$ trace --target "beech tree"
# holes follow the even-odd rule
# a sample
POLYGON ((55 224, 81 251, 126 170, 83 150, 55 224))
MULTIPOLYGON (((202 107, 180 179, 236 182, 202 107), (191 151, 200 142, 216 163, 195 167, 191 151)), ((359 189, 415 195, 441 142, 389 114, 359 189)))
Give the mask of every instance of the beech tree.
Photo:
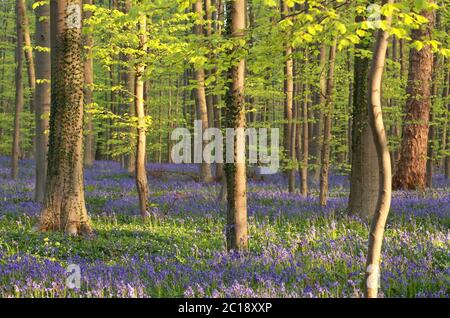
POLYGON ((43 231, 63 231, 70 235, 82 235, 91 236, 93 232, 85 204, 83 172, 83 94, 84 80, 82 54, 82 0, 50 0, 51 46, 51 104, 48 161, 48 169, 46 185, 46 191, 40 218, 39 229, 43 231))
POLYGON ((15 59, 16 63, 15 80, 15 101, 14 124, 13 142, 12 146, 11 165, 11 176, 13 179, 17 179, 19 171, 20 141, 20 118, 23 107, 24 100, 23 91, 23 77, 22 73, 23 63, 23 50, 24 46, 23 33, 23 26, 24 22, 23 15, 23 10, 21 10, 22 0, 16 0, 16 35, 17 33, 16 44, 15 59))
MULTIPOLYGON (((370 50, 370 40, 368 36, 360 43, 355 45, 353 93, 352 153, 350 182, 349 207, 349 213, 360 216, 369 220, 371 219, 375 211, 378 194, 379 180, 379 175, 377 157, 373 134, 369 124, 368 101, 368 94, 369 66, 370 62, 368 57, 364 56, 364 51, 370 50)), ((365 19, 361 16, 357 16, 356 20, 357 24, 365 19)))
MULTIPOLYGON (((233 163, 225 163, 224 167, 225 171, 227 188, 227 224, 226 228, 227 248, 229 249, 244 250, 248 248, 247 217, 247 196, 246 173, 245 151, 246 151, 244 130, 245 126, 245 103, 244 92, 245 70, 245 59, 241 56, 243 53, 238 41, 244 37, 245 33, 245 21, 246 13, 245 0, 226 1, 226 12, 227 16, 226 31, 226 36, 234 40, 234 52, 239 54, 237 60, 232 62, 233 64, 229 73, 229 84, 226 96, 225 122, 227 128, 235 128, 235 133, 232 152, 234 161, 233 163)), ((227 143, 226 148, 231 147, 227 143)))
MULTIPOLYGON (((144 103, 144 75, 146 68, 146 64, 142 56, 137 61, 135 68, 135 112, 138 122, 137 130, 136 153, 136 162, 135 166, 136 172, 136 183, 139 199, 139 207, 142 218, 146 218, 148 215, 147 207, 148 189, 148 185, 147 174, 145 165, 146 149, 146 123, 144 103)), ((147 18, 144 12, 139 14, 139 52, 145 56, 147 49, 147 18)))
MULTIPOLYGON (((377 203, 376 208, 371 224, 369 235, 368 250, 366 266, 365 286, 365 296, 369 298, 376 298, 378 294, 378 282, 380 273, 381 255, 381 250, 383 239, 385 226, 389 211, 391 202, 392 179, 391 162, 386 133, 382 115, 382 99, 381 94, 383 74, 385 65, 389 34, 387 30, 382 29, 380 29, 377 34, 375 46, 370 70, 368 99, 369 115, 369 120, 372 130, 377 153, 379 177, 380 178, 377 203)), ((392 20, 392 16, 390 15, 385 17, 384 25, 386 29, 390 27, 392 20)), ((394 0, 383 0, 383 5, 389 5, 394 3, 394 0)))
POLYGON ((48 3, 37 0, 35 3, 36 25, 35 41, 36 45, 35 53, 36 67, 36 80, 35 103, 35 149, 36 167, 35 192, 34 197, 37 202, 42 202, 44 198, 47 169, 48 138, 49 120, 51 99, 50 84, 51 72, 50 49, 50 9, 48 3))

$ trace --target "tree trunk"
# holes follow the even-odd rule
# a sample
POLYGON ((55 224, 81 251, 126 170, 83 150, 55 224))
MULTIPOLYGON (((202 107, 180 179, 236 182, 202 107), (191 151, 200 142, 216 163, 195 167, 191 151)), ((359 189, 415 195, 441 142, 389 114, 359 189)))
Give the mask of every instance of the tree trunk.
POLYGON ((24 98, 23 95, 23 77, 22 73, 23 63, 23 47, 24 43, 23 38, 23 10, 21 10, 22 0, 16 0, 16 30, 17 38, 15 54, 16 65, 15 76, 15 102, 14 125, 11 162, 11 176, 13 179, 17 179, 19 171, 20 141, 20 118, 23 107, 24 98))
MULTIPOLYGON (((203 66, 196 66, 195 74, 195 78, 197 82, 197 86, 196 91, 197 95, 198 109, 199 118, 202 123, 202 134, 209 128, 208 115, 208 109, 206 100, 205 83, 205 72, 203 66)), ((203 151, 209 142, 206 140, 202 140, 202 160, 200 169, 201 177, 202 182, 211 182, 213 179, 211 172, 211 168, 210 164, 206 162, 203 153, 203 151)), ((202 0, 197 0, 195 4, 195 11, 202 24, 203 23, 203 15, 202 0)), ((203 29, 201 24, 197 24, 195 27, 195 32, 198 37, 203 37, 203 29)))
POLYGON ((84 78, 81 52, 82 52, 81 17, 82 7, 81 0, 51 0, 50 4, 51 24, 51 76, 52 80, 49 148, 48 157, 48 171, 46 185, 46 192, 40 220, 39 228, 44 231, 53 230, 61 230, 70 235, 91 235, 92 231, 85 204, 83 177, 83 86, 84 78))
MULTIPOLYGON (((245 152, 245 133, 244 135, 245 121, 244 84, 245 80, 245 58, 239 57, 235 64, 234 62, 229 73, 229 78, 231 82, 228 87, 226 103, 226 127, 234 128, 236 132, 234 139, 233 151, 234 155, 234 163, 226 163, 225 168, 227 187, 227 224, 226 233, 228 250, 244 250, 248 248, 247 219, 246 171, 245 152)), ((228 22, 226 26, 228 37, 237 38, 243 38, 245 29, 245 0, 226 1, 228 22)), ((237 47, 234 52, 239 52, 237 47)), ((227 143, 226 147, 232 146, 227 143)))
POLYGON ((34 102, 35 94, 36 78, 35 71, 35 67, 33 55, 33 51, 31 41, 28 16, 27 16, 25 0, 20 0, 19 6, 20 14, 22 18, 22 29, 23 39, 25 47, 24 53, 27 66, 28 81, 28 85, 30 90, 30 103, 29 108, 31 113, 35 113, 35 100, 34 102))
MULTIPOLYGON (((450 101, 448 101, 448 98, 450 95, 450 70, 447 69, 446 72, 446 82, 445 80, 446 85, 443 91, 443 100, 447 100, 446 105, 447 111, 446 123, 443 134, 443 143, 445 146, 445 150, 449 152, 450 142, 450 134, 448 130, 449 129, 450 113, 450 101)), ((444 174, 446 179, 450 179, 450 155, 446 155, 444 158, 444 174)), ((444 106, 445 108, 445 103, 444 106)))
MULTIPOLYGON (((146 142, 146 128, 144 102, 144 79, 143 77, 146 65, 144 61, 138 61, 135 68, 135 113, 138 119, 136 150, 136 162, 135 166, 136 170, 136 183, 139 199, 139 205, 141 216, 145 219, 148 215, 147 207, 148 189, 148 183, 145 164, 146 142)), ((139 49, 141 53, 147 52, 147 24, 146 17, 142 12, 139 17, 139 49)))
MULTIPOLYGON (((352 127, 352 161, 350 183, 350 191, 348 207, 350 214, 357 215, 368 220, 371 220, 375 212, 378 197, 379 177, 377 155, 372 129, 369 123, 368 102, 369 59, 362 56, 356 52, 354 59, 353 120, 352 127)), ((355 46, 355 50, 370 50, 369 43, 364 42, 355 46)), ((358 15, 356 22, 360 22, 364 19, 358 15)))
MULTIPOLYGON (((381 258, 381 250, 385 225, 390 208, 391 198, 391 164, 386 133, 382 117, 381 98, 382 80, 388 44, 388 31, 379 30, 378 33, 370 72, 369 93, 369 121, 372 128, 377 154, 380 176, 378 198, 375 213, 372 220, 369 236, 367 263, 365 282, 365 296, 369 298, 376 298, 378 290, 379 269, 381 258)), ((386 21, 387 28, 389 28, 392 18, 386 17, 386 21)), ((393 4, 395 0, 383 0, 383 4, 393 4)))
MULTIPOLYGON (((305 83, 303 87, 303 92, 304 98, 302 108, 303 123, 302 124, 303 129, 302 136, 302 157, 301 178, 301 192, 302 196, 307 197, 308 195, 308 170, 309 148, 309 138, 308 119, 309 87, 308 83, 305 83)), ((305 64, 307 65, 307 59, 305 64)))
MULTIPOLYGON (((294 164, 292 154, 295 156, 295 151, 291 151, 295 144, 292 144, 292 130, 293 100, 293 88, 294 84, 293 77, 293 62, 292 55, 293 51, 292 46, 290 43, 290 37, 289 32, 286 36, 288 40, 285 44, 284 53, 285 62, 284 71, 284 93, 285 97, 284 102, 284 117, 285 121, 284 128, 284 141, 283 145, 287 160, 287 164, 289 167, 287 171, 289 182, 289 192, 293 193, 295 186, 295 172, 293 168, 294 164)), ((286 1, 281 1, 282 18, 286 16, 289 12, 289 7, 286 1)))
POLYGON ((319 201, 322 206, 326 206, 328 197, 329 162, 330 160, 330 149, 332 123, 333 107, 334 74, 336 51, 336 41, 335 39, 329 51, 329 66, 326 84, 326 97, 324 117, 324 127, 322 148, 321 155, 320 187, 319 201))
POLYGON ((437 95, 437 72, 439 68, 439 61, 438 56, 434 56, 433 66, 431 95, 431 102, 430 106, 431 108, 429 114, 429 122, 428 141, 427 152, 426 175, 426 185, 429 189, 433 186, 432 181, 434 173, 434 164, 435 156, 434 145, 436 132, 435 130, 434 115, 433 110, 435 103, 437 95))
MULTIPOLYGON (((35 100, 35 140, 36 144, 35 151, 36 164, 35 175, 35 192, 34 197, 37 202, 42 202, 44 199, 47 169, 48 137, 50 106, 51 101, 50 82, 51 72, 50 49, 50 9, 48 4, 44 3, 35 8, 36 20, 36 31, 35 38, 36 46, 40 48, 36 52, 36 77, 39 81, 36 82, 35 100)), ((40 0, 36 0, 38 3, 40 0)))
MULTIPOLYGON (((93 90, 92 86, 93 82, 93 65, 92 50, 93 40, 91 35, 85 35, 84 40, 84 46, 86 47, 84 59, 84 74, 85 78, 84 97, 84 101, 85 107, 89 108, 92 107, 93 99, 93 90)), ((90 169, 93 165, 94 159, 94 131, 92 113, 88 111, 87 115, 86 128, 87 132, 85 136, 84 147, 84 166, 90 169)), ((84 12, 84 19, 88 19, 92 16, 91 11, 84 12)), ((92 6, 93 0, 83 0, 83 4, 88 4, 92 6)))
POLYGON ((313 128, 313 141, 312 145, 311 154, 314 159, 314 167, 312 171, 312 177, 313 181, 317 183, 320 179, 320 174, 321 156, 323 137, 323 119, 324 115, 322 109, 325 105, 326 99, 325 97, 326 93, 326 63, 327 57, 326 46, 322 45, 320 49, 320 56, 319 67, 320 71, 319 92, 317 92, 317 100, 318 104, 314 114, 315 118, 315 122, 313 128))
MULTIPOLYGON (((393 186, 396 189, 424 189, 426 182, 426 168, 428 136, 429 116, 431 101, 431 96, 430 85, 432 78, 433 55, 431 45, 426 45, 419 51, 412 47, 410 51, 409 74, 408 79, 406 109, 406 115, 404 120, 403 137, 397 171, 394 177, 393 186)), ((412 30, 412 41, 423 41, 431 39, 431 34, 434 23, 434 11, 423 11, 421 14, 430 21, 420 29, 412 30)))

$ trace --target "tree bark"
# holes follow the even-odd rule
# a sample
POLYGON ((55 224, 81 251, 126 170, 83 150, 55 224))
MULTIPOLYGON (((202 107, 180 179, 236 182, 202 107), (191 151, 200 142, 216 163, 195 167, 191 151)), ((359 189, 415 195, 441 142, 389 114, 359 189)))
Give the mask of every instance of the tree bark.
POLYGON ((17 37, 15 55, 16 64, 15 77, 15 102, 14 125, 11 162, 11 175, 12 179, 17 179, 19 171, 20 141, 20 118, 23 107, 24 98, 23 93, 23 77, 22 73, 23 63, 23 47, 24 43, 23 38, 23 10, 21 10, 22 0, 16 0, 16 31, 17 37))
POLYGON ((48 171, 46 185, 46 192, 39 225, 40 230, 44 231, 61 230, 70 235, 92 235, 92 229, 85 205, 83 177, 83 84, 84 80, 82 58, 81 54, 82 50, 81 19, 82 5, 81 0, 51 0, 50 4, 51 24, 51 86, 51 106, 48 163, 48 171))
MULTIPOLYGON (((355 46, 356 51, 354 58, 353 120, 352 127, 352 161, 350 183, 350 191, 348 207, 350 215, 358 215, 364 219, 371 220, 375 212, 378 197, 379 177, 377 155, 373 134, 369 121, 368 103, 369 59, 364 57, 359 54, 358 50, 370 50, 370 45, 365 41, 355 46)), ((362 17, 357 16, 356 22, 364 21, 362 17)))
MULTIPOLYGON (((197 98, 199 119, 201 120, 202 124, 202 134, 209 128, 208 115, 208 109, 206 100, 205 83, 205 72, 203 66, 197 66, 195 70, 195 78, 197 82, 197 86, 196 90, 197 98)), ((195 32, 198 37, 203 37, 203 29, 202 25, 203 21, 203 0, 197 0, 195 4, 195 11, 200 21, 195 27, 195 32)), ((211 168, 210 164, 206 162, 204 156, 202 155, 202 162, 200 168, 201 180, 206 183, 212 181, 213 179, 211 172, 211 168)), ((208 140, 202 140, 202 154, 204 150, 208 143, 208 140)))
MULTIPOLYGON (((381 250, 385 226, 390 207, 391 199, 391 176, 392 172, 391 167, 390 153, 388 147, 388 143, 382 116, 381 97, 382 81, 389 35, 387 31, 379 30, 378 33, 370 71, 369 94, 369 121, 372 128, 376 148, 380 175, 379 184, 379 189, 376 210, 372 220, 369 236, 366 274, 365 281, 365 296, 369 298, 376 298, 378 291, 379 268, 381 260, 381 250)), ((386 24, 388 28, 391 24, 392 17, 386 17, 386 24)), ((383 0, 383 4, 393 4, 395 0, 383 0)))
MULTIPOLYGON (((50 84, 51 72, 50 49, 50 9, 48 3, 44 3, 35 8, 36 20, 36 28, 35 39, 36 45, 39 49, 36 50, 36 73, 35 110, 35 141, 36 145, 35 150, 36 165, 35 174, 35 190, 34 197, 37 202, 42 202, 44 199, 47 170, 48 136, 50 108, 51 100, 50 84)), ((35 1, 40 3, 40 0, 35 1)))
MULTIPOLYGON (((295 158, 291 157, 293 153, 295 157, 295 151, 291 151, 296 145, 291 143, 293 139, 292 135, 293 99, 293 90, 294 86, 293 75, 293 62, 292 55, 293 51, 292 46, 290 43, 290 32, 287 32, 286 36, 287 40, 284 50, 285 65, 284 68, 284 93, 285 97, 284 102, 284 115, 285 119, 284 130, 284 140, 283 145, 287 160, 287 165, 291 167, 287 169, 289 188, 290 193, 294 192, 295 184, 295 172, 293 168, 295 158)), ((282 18, 289 14, 289 8, 286 1, 281 1, 282 18)))
POLYGON ((314 113, 315 121, 313 128, 313 140, 312 144, 311 155, 314 160, 314 167, 312 171, 312 178, 314 182, 318 182, 320 179, 320 174, 321 156, 323 137, 323 119, 324 115, 322 109, 325 105, 326 99, 325 97, 326 93, 326 63, 327 57, 326 46, 322 45, 320 49, 319 64, 320 73, 319 86, 319 92, 317 92, 317 100, 318 104, 314 113))
MULTIPOLYGON (((245 59, 240 57, 233 64, 229 72, 229 76, 231 81, 228 88, 226 102, 226 121, 227 127, 235 129, 236 133, 234 137, 233 154, 234 152, 234 163, 226 163, 225 168, 227 187, 227 224, 226 233, 228 250, 244 250, 248 248, 247 220, 246 167, 245 156, 245 133, 244 135, 245 121, 244 85, 245 79, 245 59)), ((245 29, 245 0, 226 1, 228 22, 226 25, 227 35, 232 38, 243 38, 245 29)), ((234 48, 234 53, 240 53, 239 48, 234 48)), ((227 143, 226 147, 232 146, 227 143)))
POLYGON ((320 187, 319 199, 321 206, 326 206, 328 198, 328 186, 329 172, 330 150, 331 149, 330 145, 332 134, 332 124, 333 106, 334 74, 336 51, 336 41, 335 39, 329 51, 329 66, 326 84, 326 98, 324 116, 324 127, 322 148, 321 155, 320 187))
MULTIPOLYGON (((432 78, 433 55, 431 45, 426 45, 419 51, 412 47, 410 50, 409 74, 408 79, 406 109, 405 123, 403 129, 403 137, 397 171, 394 177, 393 186, 396 189, 424 189, 426 182, 426 170, 429 116, 431 101, 431 96, 430 85, 432 78)), ((412 31, 412 41, 421 41, 430 40, 434 22, 434 11, 424 11, 420 14, 430 21, 423 27, 412 31)))
POLYGON ((22 17, 22 30, 24 49, 24 54, 26 62, 27 68, 28 80, 28 84, 30 91, 30 103, 29 108, 31 113, 35 113, 35 90, 36 84, 35 65, 33 55, 33 51, 31 41, 28 16, 27 16, 25 0, 20 0, 19 6, 20 14, 22 17))
MULTIPOLYGON (((137 61, 135 69, 135 112, 138 120, 136 149, 136 162, 135 166, 136 170, 136 183, 139 200, 139 205, 141 216, 145 219, 148 215, 147 207, 148 191, 148 182, 145 164, 146 142, 146 128, 144 102, 144 78, 143 78, 146 66, 144 61, 137 61)), ((139 49, 142 55, 147 51, 147 24, 146 17, 142 12, 139 17, 139 49)))
MULTIPOLYGON (((93 102, 93 87, 92 89, 94 75, 93 72, 93 65, 92 50, 93 40, 91 35, 85 35, 84 38, 85 53, 84 60, 84 74, 85 78, 84 97, 84 102, 85 106, 91 107, 93 102)), ((93 166, 94 158, 94 131, 93 118, 92 113, 88 112, 87 115, 86 125, 85 127, 87 131, 85 135, 84 146, 84 165, 86 168, 90 168, 93 166)), ((90 11, 84 12, 84 19, 89 19, 92 15, 90 11)), ((88 4, 92 6, 93 0, 83 0, 83 4, 88 4)))

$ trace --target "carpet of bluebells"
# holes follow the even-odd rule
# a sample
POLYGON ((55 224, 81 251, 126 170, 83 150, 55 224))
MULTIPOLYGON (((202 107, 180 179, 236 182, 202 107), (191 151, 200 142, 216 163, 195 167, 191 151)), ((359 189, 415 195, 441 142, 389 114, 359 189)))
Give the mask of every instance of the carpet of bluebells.
MULTIPOLYGON (((331 197, 327 208, 319 207, 315 183, 311 185, 311 196, 305 199, 299 194, 288 194, 286 184, 281 175, 267 176, 263 179, 249 179, 248 198, 250 253, 226 253, 224 243, 224 206, 217 199, 219 184, 201 185, 190 178, 188 174, 197 172, 197 167, 190 165, 148 165, 148 171, 168 171, 172 173, 150 173, 150 210, 162 216, 156 221, 142 221, 138 215, 137 196, 134 180, 115 162, 97 162, 93 168, 85 171, 85 188, 87 205, 97 236, 92 240, 65 236, 60 233, 41 233, 33 231, 41 207, 33 201, 34 163, 25 159, 21 164, 20 179, 11 181, 8 158, 0 158, 0 297, 361 297, 368 232, 368 225, 360 219, 348 216, 346 209, 349 184, 346 176, 335 175, 331 177, 331 197), (66 269, 69 264, 78 264, 81 269, 81 288, 69 289, 66 285, 66 269)), ((438 174, 434 181, 434 188, 425 192, 395 192, 383 247, 381 289, 381 297, 449 297, 450 277, 449 261, 450 223, 450 182, 438 174)))

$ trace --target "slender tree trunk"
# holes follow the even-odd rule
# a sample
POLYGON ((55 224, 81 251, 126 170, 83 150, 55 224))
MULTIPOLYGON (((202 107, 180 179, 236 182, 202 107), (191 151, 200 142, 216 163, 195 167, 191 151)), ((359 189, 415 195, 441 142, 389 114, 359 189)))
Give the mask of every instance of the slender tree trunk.
MULTIPOLYGON (((136 170, 136 183, 139 199, 139 205, 141 216, 145 219, 148 215, 147 207, 148 189, 148 183, 145 164, 146 140, 146 128, 144 102, 144 75, 146 64, 142 61, 137 61, 135 69, 135 113, 138 119, 136 150, 136 162, 135 166, 136 170)), ((142 12, 139 17, 139 49, 142 53, 147 51, 147 24, 146 17, 142 12)))
POLYGON ((24 98, 23 97, 23 77, 22 73, 23 63, 23 47, 24 43, 23 38, 23 10, 21 10, 22 0, 16 0, 16 31, 17 37, 15 55, 16 62, 15 79, 15 102, 14 125, 11 162, 11 176, 13 179, 17 179, 19 171, 20 143, 20 118, 23 107, 24 98))
MULTIPOLYGON (((246 167, 245 152, 246 151, 244 130, 245 126, 245 102, 244 93, 245 71, 245 59, 240 57, 232 67, 229 73, 231 82, 228 88, 226 103, 226 121, 227 127, 235 129, 236 133, 234 137, 233 154, 234 152, 234 163, 226 163, 225 168, 227 187, 227 226, 226 230, 227 246, 228 250, 244 250, 248 248, 247 220, 246 167)), ((243 38, 245 29, 245 0, 226 1, 227 9, 227 36, 234 38, 243 38)), ((232 146, 227 143, 226 147, 232 146)))
MULTIPOLYGON (((91 35, 84 35, 84 46, 86 47, 84 59, 84 72, 85 80, 84 97, 84 101, 85 107, 89 108, 92 107, 93 99, 93 65, 92 50, 93 40, 91 35)), ((84 166, 90 169, 93 165, 94 159, 94 134, 93 117, 91 112, 87 112, 86 128, 87 132, 85 136, 84 147, 84 166)), ((89 19, 92 15, 90 11, 84 12, 84 19, 89 19)), ((87 4, 92 5, 93 0, 83 0, 83 4, 87 4)))
POLYGON ((28 80, 28 84, 30 91, 30 104, 29 106, 31 114, 35 112, 35 104, 34 104, 36 80, 35 70, 35 66, 31 41, 29 26, 29 22, 26 10, 26 5, 25 0, 20 0, 19 7, 20 13, 22 17, 22 29, 23 39, 25 47, 24 54, 26 62, 27 68, 28 80))
MULTIPOLYGON (((294 192, 295 184, 295 172, 293 168, 294 164, 294 159, 291 155, 296 153, 291 149, 296 144, 292 144, 292 132, 293 102, 293 88, 294 84, 293 77, 293 60, 292 55, 293 51, 292 46, 290 43, 290 32, 287 32, 286 36, 287 40, 284 50, 285 65, 284 68, 284 92, 285 96, 284 103, 284 117, 285 121, 284 128, 284 140, 283 145, 287 160, 287 165, 290 167, 287 169, 289 188, 289 192, 294 192)), ((281 1, 282 18, 286 16, 289 12, 287 1, 281 1)))
MULTIPOLYGON (((426 45, 419 51, 411 46, 410 53, 409 73, 408 80, 406 108, 406 115, 404 120, 403 137, 397 171, 394 177, 393 186, 396 189, 424 189, 426 182, 426 168, 428 135, 429 117, 431 98, 430 84, 432 79, 432 75, 433 55, 431 45, 426 45)), ((429 22, 421 29, 412 30, 412 41, 420 41, 431 39, 431 34, 434 23, 434 11, 425 11, 421 13, 429 22)))
MULTIPOLYGON (((196 93, 197 93, 198 110, 199 118, 202 123, 202 134, 209 128, 208 115, 208 110, 206 98, 205 85, 205 72, 203 66, 197 66, 195 72, 195 76, 197 83, 196 93)), ((202 161, 200 169, 202 182, 211 182, 213 179, 211 172, 211 168, 210 164, 206 162, 204 156, 202 155, 202 161)), ((195 4, 195 11, 199 18, 202 24, 203 23, 203 0, 197 0, 195 4)), ((203 37, 203 29, 201 24, 197 24, 195 27, 195 32, 198 37, 203 37)), ((202 154, 204 150, 208 143, 208 140, 202 140, 202 154)))
POLYGON ((322 206, 326 206, 328 197, 329 162, 330 160, 330 145, 332 134, 331 130, 332 126, 333 105, 334 103, 333 99, 334 81, 334 74, 336 50, 336 40, 334 40, 329 52, 329 65, 326 88, 326 97, 324 117, 324 126, 323 141, 321 155, 320 187, 319 201, 322 206))
MULTIPOLYGON (((125 80, 127 91, 131 97, 134 92, 135 82, 135 78, 133 66, 130 63, 132 59, 132 55, 126 55, 124 59, 128 62, 127 69, 125 76, 125 80)), ((130 139, 130 151, 125 157, 125 164, 126 168, 131 175, 135 175, 135 165, 136 161, 135 154, 135 138, 131 137, 130 139)), ((129 116, 135 116, 134 98, 129 98, 129 116)), ((130 0, 125 0, 124 5, 124 13, 128 14, 131 9, 132 1, 130 0)), ((130 136, 134 135, 134 128, 132 127, 130 132, 130 136)))
MULTIPOLYGON (((303 87, 303 92, 304 98, 302 108, 303 123, 302 124, 303 129, 302 136, 302 155, 301 180, 301 192, 302 196, 307 197, 308 195, 308 170, 309 148, 309 143, 308 114, 309 92, 309 86, 306 82, 303 87)), ((307 59, 305 64, 307 65, 307 59)))
MULTIPOLYGON (((447 112, 446 121, 446 122, 443 134, 443 143, 445 146, 445 150, 448 151, 450 146, 450 134, 448 130, 449 129, 450 115, 450 101, 447 100, 450 94, 450 71, 448 68, 446 71, 446 79, 445 83, 446 86, 443 91, 443 99, 448 101, 446 103, 447 112)), ((444 158, 444 174, 446 178, 446 179, 450 179, 450 155, 446 155, 444 158)))
POLYGON ((433 110, 434 112, 434 107, 437 95, 437 71, 439 68, 439 61, 438 56, 435 56, 433 63, 431 96, 431 100, 429 116, 428 146, 427 151, 426 176, 426 186, 430 188, 433 186, 432 182, 434 171, 434 162, 435 158, 434 145, 436 132, 435 130, 434 115, 433 110))
MULTIPOLYGON (((359 54, 358 50, 370 50, 370 45, 364 41, 362 44, 357 44, 354 59, 353 119, 352 130, 352 160, 350 183, 350 191, 348 207, 350 214, 357 215, 370 221, 374 215, 378 198, 379 180, 377 153, 375 145, 373 132, 369 123, 368 102, 369 59, 364 57, 359 54)), ((356 20, 358 22, 363 21, 362 17, 358 16, 356 20)))
MULTIPOLYGON (((376 148, 380 174, 379 185, 378 199, 375 213, 372 220, 369 236, 367 263, 365 282, 365 296, 369 298, 376 298, 378 291, 378 283, 380 271, 381 254, 381 250, 385 226, 390 207, 391 199, 391 175, 392 173, 390 156, 386 134, 382 116, 381 98, 382 80, 388 44, 388 31, 379 30, 378 33, 370 72, 369 93, 369 121, 372 128, 376 148)), ((383 4, 393 4, 395 0, 383 0, 383 4)), ((386 17, 386 24, 388 28, 391 23, 391 17, 386 17)))
MULTIPOLYGON (((39 81, 36 81, 35 102, 35 139, 36 143, 35 152, 36 163, 35 176, 35 192, 34 197, 37 202, 42 202, 44 199, 47 169, 48 137, 50 107, 51 101, 50 82, 51 72, 50 49, 50 9, 48 4, 44 3, 36 7, 35 11, 36 15, 36 31, 35 38, 36 46, 40 48, 36 52, 36 77, 39 81)), ((40 0, 36 0, 38 3, 40 0)))
POLYGON ((314 159, 314 167, 312 171, 312 177, 313 181, 317 183, 320 179, 320 174, 321 156, 323 137, 323 124, 324 114, 322 109, 325 105, 326 99, 325 97, 326 93, 326 69, 327 53, 326 46, 322 45, 320 49, 319 64, 320 73, 319 88, 319 92, 317 92, 317 100, 318 104, 314 113, 315 121, 313 128, 313 141, 312 145, 311 154, 314 159))
POLYGON ((39 228, 44 231, 53 230, 61 230, 70 235, 91 235, 92 231, 85 204, 83 173, 83 84, 84 80, 82 58, 81 54, 82 50, 81 17, 82 7, 82 0, 51 0, 50 4, 51 22, 51 80, 52 78, 50 129, 48 160, 48 171, 46 185, 46 192, 41 215, 39 228))
MULTIPOLYGON (((213 0, 212 4, 216 7, 216 11, 213 12, 212 17, 214 24, 214 33, 221 37, 221 24, 219 23, 220 19, 219 15, 222 9, 221 2, 220 0, 213 0)), ((214 127, 220 129, 221 127, 221 110, 219 107, 220 96, 216 94, 213 94, 212 99, 214 116, 214 127)), ((224 172, 223 163, 216 163, 216 169, 215 174, 216 180, 221 181, 224 177, 224 172)), ((217 72, 216 68, 213 72, 217 72)))

